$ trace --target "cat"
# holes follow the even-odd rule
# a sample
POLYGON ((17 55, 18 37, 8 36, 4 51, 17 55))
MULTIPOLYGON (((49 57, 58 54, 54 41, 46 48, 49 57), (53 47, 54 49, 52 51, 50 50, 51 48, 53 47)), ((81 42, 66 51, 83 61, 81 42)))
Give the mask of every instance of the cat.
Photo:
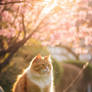
POLYGON ((50 56, 48 56, 42 57, 41 55, 37 55, 31 62, 30 64, 24 71, 21 75, 19 75, 15 83, 14 84, 12 92, 54 92, 53 79, 53 69, 51 60, 50 56))
POLYGON ((0 86, 0 92, 4 92, 3 88, 0 86))

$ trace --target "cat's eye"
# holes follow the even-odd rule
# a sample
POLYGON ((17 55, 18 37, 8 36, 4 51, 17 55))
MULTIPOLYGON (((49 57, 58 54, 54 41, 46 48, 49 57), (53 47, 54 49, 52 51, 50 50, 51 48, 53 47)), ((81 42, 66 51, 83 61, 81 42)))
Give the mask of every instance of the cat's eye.
POLYGON ((36 70, 37 71, 41 69, 42 68, 38 66, 33 68, 36 70))

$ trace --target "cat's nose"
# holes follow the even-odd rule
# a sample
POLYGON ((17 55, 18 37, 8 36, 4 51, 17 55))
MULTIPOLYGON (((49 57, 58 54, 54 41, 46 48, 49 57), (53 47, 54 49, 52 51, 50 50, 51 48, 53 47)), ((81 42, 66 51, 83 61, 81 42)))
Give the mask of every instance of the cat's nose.
POLYGON ((42 74, 43 73, 49 72, 49 70, 47 66, 46 68, 41 70, 42 74))
POLYGON ((44 69, 40 71, 43 73, 47 72, 47 69, 44 69))

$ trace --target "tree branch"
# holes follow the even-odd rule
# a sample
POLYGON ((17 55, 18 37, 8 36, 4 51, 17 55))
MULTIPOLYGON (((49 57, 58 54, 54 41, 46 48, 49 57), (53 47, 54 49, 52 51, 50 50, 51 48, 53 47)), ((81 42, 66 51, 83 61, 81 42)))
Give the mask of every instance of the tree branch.
POLYGON ((73 55, 76 59, 77 60, 79 60, 79 54, 78 56, 75 52, 71 51, 73 50, 68 47, 61 44, 59 45, 57 46, 61 46, 59 47, 64 48, 73 55))
POLYGON ((38 31, 37 29, 39 29, 39 28, 41 24, 48 15, 48 13, 39 23, 36 27, 36 28, 34 28, 32 32, 24 39, 22 40, 17 43, 13 44, 13 46, 7 50, 11 50, 10 55, 5 59, 3 63, 0 64, 0 72, 1 72, 3 68, 7 66, 11 61, 10 61, 15 53, 19 50, 19 48, 23 46, 27 41, 28 40, 31 38, 34 33, 38 31), (15 46, 15 47, 14 48, 14 46, 15 46))
POLYGON ((4 5, 15 4, 22 3, 26 1, 14 1, 12 2, 6 2, 4 3, 0 2, 0 5, 4 5))
POLYGON ((24 22, 24 15, 22 13, 22 23, 24 35, 24 39, 23 37, 24 40, 26 36, 26 30, 24 22))

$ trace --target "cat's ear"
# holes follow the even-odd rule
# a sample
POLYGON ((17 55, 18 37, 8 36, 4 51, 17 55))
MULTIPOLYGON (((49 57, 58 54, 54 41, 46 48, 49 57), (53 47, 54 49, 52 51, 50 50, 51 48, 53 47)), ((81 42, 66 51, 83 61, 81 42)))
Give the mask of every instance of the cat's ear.
POLYGON ((46 55, 44 59, 50 62, 51 62, 51 55, 48 55, 47 57, 46 55))
POLYGON ((41 59, 41 55, 39 53, 36 57, 36 59, 41 59))
POLYGON ((39 61, 40 58, 41 60, 41 55, 39 53, 33 60, 34 64, 35 63, 39 61))

